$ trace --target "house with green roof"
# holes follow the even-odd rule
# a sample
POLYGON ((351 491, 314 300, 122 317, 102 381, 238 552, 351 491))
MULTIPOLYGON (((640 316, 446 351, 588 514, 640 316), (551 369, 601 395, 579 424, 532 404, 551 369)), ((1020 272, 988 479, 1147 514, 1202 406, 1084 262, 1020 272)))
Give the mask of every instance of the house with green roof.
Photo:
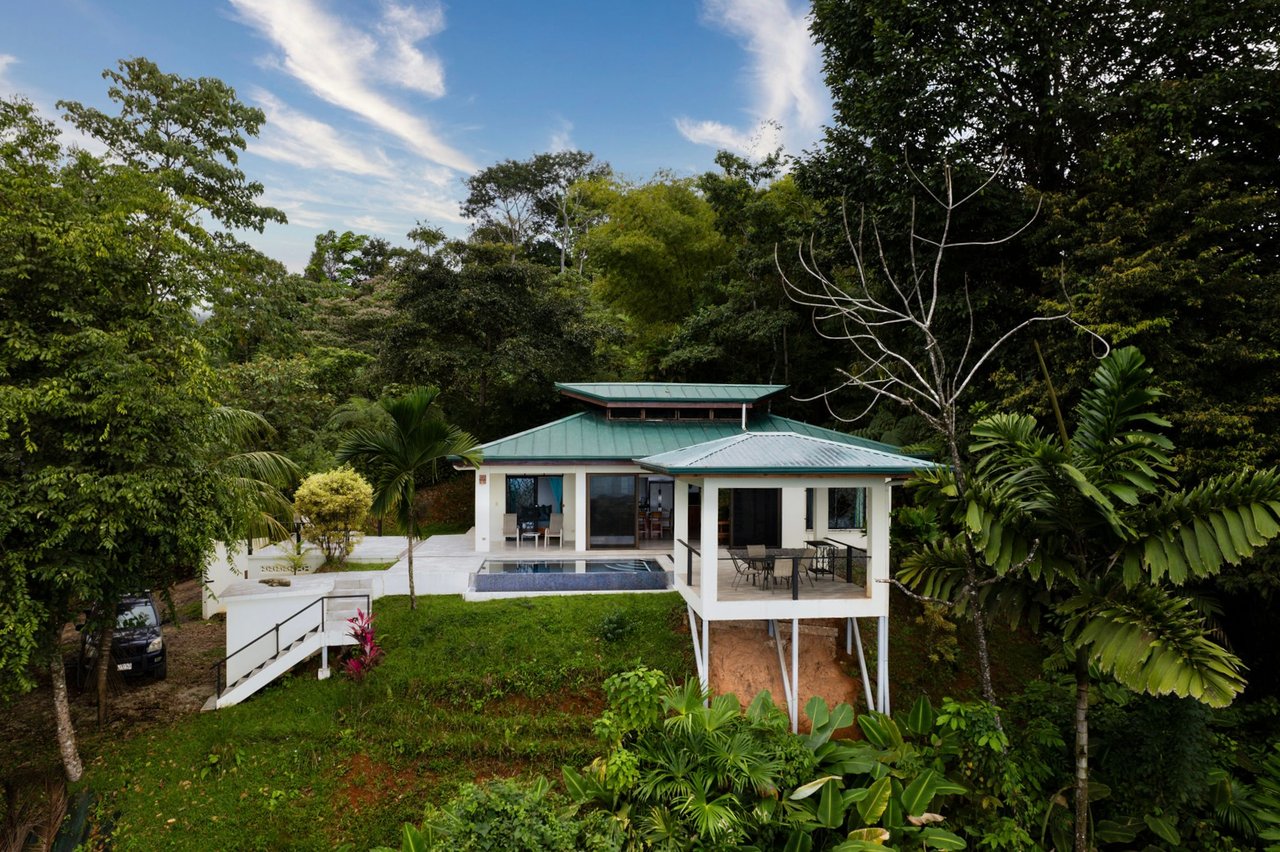
POLYGON ((580 558, 630 551, 651 551, 671 560, 674 588, 686 599, 700 679, 708 683, 710 621, 768 621, 791 621, 792 659, 789 672, 779 643, 779 662, 794 726, 799 697, 797 652, 800 620, 847 618, 849 652, 856 642, 870 705, 888 713, 887 656, 879 655, 874 702, 858 626, 859 619, 876 618, 881 650, 887 649, 890 506, 893 486, 930 463, 903 454, 894 447, 772 414, 769 402, 786 389, 781 385, 664 383, 557 383, 561 395, 583 402, 582 412, 486 444, 476 474, 474 547, 478 553, 549 551, 548 531, 559 531, 557 556, 580 558))

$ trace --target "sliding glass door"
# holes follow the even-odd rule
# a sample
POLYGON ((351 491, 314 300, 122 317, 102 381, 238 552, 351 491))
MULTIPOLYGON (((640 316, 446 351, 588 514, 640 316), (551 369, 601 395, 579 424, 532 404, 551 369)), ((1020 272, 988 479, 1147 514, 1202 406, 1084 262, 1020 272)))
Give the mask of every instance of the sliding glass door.
POLYGON ((637 543, 637 476, 633 474, 588 474, 589 515, 588 520, 588 547, 635 547, 637 543))

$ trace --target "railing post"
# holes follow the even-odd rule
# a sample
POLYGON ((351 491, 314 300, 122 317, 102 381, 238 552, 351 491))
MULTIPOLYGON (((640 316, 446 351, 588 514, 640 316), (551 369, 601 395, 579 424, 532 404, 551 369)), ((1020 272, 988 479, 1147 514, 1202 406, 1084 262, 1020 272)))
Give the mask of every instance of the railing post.
POLYGON ((280 653, 279 628, 280 624, 276 624, 274 630, 275 640, 276 656, 278 657, 280 653))
POLYGON ((687 578, 686 583, 691 589, 693 585, 692 549, 686 544, 687 578))
POLYGON ((791 587, 793 601, 798 601, 799 581, 799 557, 792 556, 791 561, 791 587))

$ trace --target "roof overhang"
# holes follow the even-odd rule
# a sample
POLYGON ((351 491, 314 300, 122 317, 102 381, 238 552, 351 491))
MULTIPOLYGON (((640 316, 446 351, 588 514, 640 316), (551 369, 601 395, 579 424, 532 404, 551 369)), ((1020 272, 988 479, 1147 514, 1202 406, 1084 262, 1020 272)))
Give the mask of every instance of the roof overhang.
POLYGON ((819 477, 842 476, 878 476, 905 477, 923 469, 938 467, 934 463, 873 448, 857 446, 791 432, 747 432, 635 460, 643 469, 675 476, 810 476, 819 477))
POLYGON ((670 407, 715 408, 749 407, 785 390, 787 385, 722 384, 700 383, 602 383, 556 383, 555 387, 564 396, 607 407, 628 408, 661 406, 670 407))

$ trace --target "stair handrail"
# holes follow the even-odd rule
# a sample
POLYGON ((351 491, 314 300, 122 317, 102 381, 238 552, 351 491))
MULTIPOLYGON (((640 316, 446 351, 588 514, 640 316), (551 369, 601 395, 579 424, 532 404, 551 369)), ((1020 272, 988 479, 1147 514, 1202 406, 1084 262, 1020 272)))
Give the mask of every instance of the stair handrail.
POLYGON ((211 666, 215 671, 215 698, 221 697, 227 688, 225 672, 227 663, 236 656, 274 632, 276 648, 274 656, 280 656, 279 631, 281 627, 316 606, 321 606, 318 628, 321 633, 325 631, 325 609, 323 605, 326 601, 341 599, 362 599, 366 601, 366 611, 371 612, 372 593, 358 594, 328 595, 317 598, 302 608, 229 654, 211 666))

